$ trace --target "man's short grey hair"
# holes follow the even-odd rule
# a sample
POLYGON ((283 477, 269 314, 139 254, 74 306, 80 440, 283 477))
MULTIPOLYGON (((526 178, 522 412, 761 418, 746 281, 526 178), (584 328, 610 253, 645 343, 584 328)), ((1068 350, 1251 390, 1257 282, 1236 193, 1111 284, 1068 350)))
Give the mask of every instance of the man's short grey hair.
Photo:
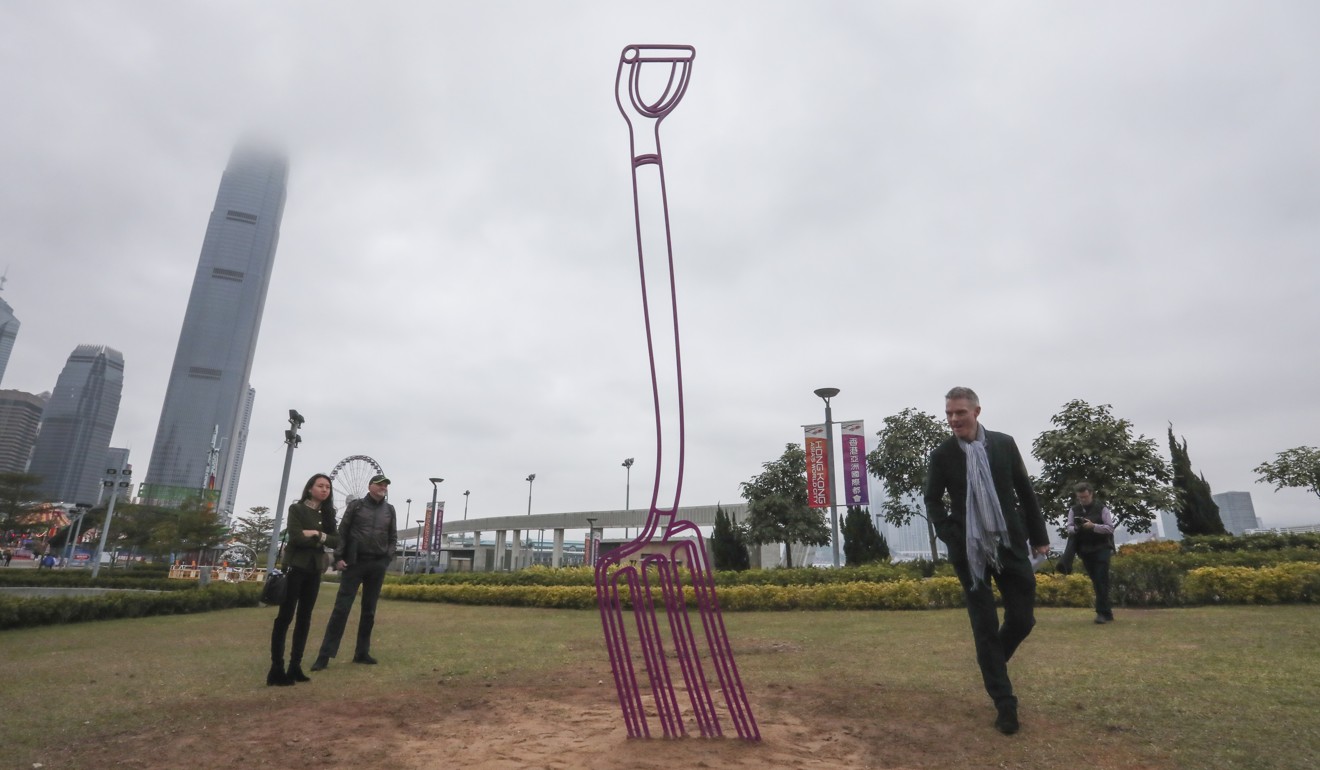
POLYGON ((1094 486, 1089 482, 1083 481, 1075 484, 1074 487, 1074 493, 1089 492, 1094 493, 1094 486))
POLYGON ((967 400, 973 406, 980 407, 979 398, 975 392, 968 387, 958 386, 951 389, 945 396, 946 400, 959 399, 967 400))

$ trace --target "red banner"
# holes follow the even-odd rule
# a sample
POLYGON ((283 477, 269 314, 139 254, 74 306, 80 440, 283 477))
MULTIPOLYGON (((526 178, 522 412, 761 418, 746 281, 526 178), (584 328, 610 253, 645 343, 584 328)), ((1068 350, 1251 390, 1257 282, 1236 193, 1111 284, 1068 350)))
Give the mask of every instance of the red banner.
POLYGON ((826 425, 821 424, 805 426, 805 443, 808 497, 810 508, 828 508, 831 503, 830 481, 828 467, 828 443, 826 439, 826 425))

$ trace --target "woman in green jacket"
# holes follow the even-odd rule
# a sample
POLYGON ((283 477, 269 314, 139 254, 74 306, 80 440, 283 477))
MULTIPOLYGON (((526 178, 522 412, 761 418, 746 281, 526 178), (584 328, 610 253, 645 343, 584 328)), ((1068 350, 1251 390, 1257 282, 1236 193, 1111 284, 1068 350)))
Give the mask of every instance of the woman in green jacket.
POLYGON ((287 577, 287 592, 274 623, 271 640, 271 665, 266 684, 274 686, 287 686, 311 680, 301 670, 301 661, 311 625, 311 616, 316 602, 325 565, 323 556, 325 547, 335 547, 338 543, 335 512, 330 478, 323 474, 315 474, 307 481, 299 501, 289 506, 287 522, 287 543, 283 553, 282 567, 287 577), (287 670, 283 663, 285 642, 289 625, 295 617, 291 654, 287 670))

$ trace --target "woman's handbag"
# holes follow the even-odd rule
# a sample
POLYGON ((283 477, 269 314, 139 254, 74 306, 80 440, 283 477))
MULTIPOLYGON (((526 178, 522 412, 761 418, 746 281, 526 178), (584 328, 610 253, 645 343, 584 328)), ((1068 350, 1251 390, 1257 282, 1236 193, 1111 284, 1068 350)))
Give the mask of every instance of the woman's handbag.
POLYGON ((275 565, 279 563, 285 545, 281 543, 275 562, 269 566, 267 576, 261 593, 260 602, 268 606, 277 606, 282 605, 287 594, 287 575, 275 565))
POLYGON ((287 594, 287 575, 277 568, 273 568, 268 574, 261 595, 260 600, 263 604, 277 606, 282 605, 287 594))

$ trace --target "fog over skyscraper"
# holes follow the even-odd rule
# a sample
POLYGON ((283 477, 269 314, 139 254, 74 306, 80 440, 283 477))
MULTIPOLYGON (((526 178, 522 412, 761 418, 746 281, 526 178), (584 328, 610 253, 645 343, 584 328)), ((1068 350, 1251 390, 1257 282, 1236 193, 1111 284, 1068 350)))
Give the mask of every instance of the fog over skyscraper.
POLYGON ((40 431, 28 471, 43 478, 38 488, 44 500, 72 503, 95 501, 119 407, 123 385, 124 359, 120 352, 106 346, 79 345, 68 358, 43 413, 40 431))
POLYGON ((249 383, 265 302, 278 241, 286 193, 288 161, 281 153, 247 144, 236 148, 223 175, 203 242, 141 497, 169 505, 213 484, 221 500, 232 501, 236 493, 238 469, 235 457, 240 457, 254 392, 249 383))

